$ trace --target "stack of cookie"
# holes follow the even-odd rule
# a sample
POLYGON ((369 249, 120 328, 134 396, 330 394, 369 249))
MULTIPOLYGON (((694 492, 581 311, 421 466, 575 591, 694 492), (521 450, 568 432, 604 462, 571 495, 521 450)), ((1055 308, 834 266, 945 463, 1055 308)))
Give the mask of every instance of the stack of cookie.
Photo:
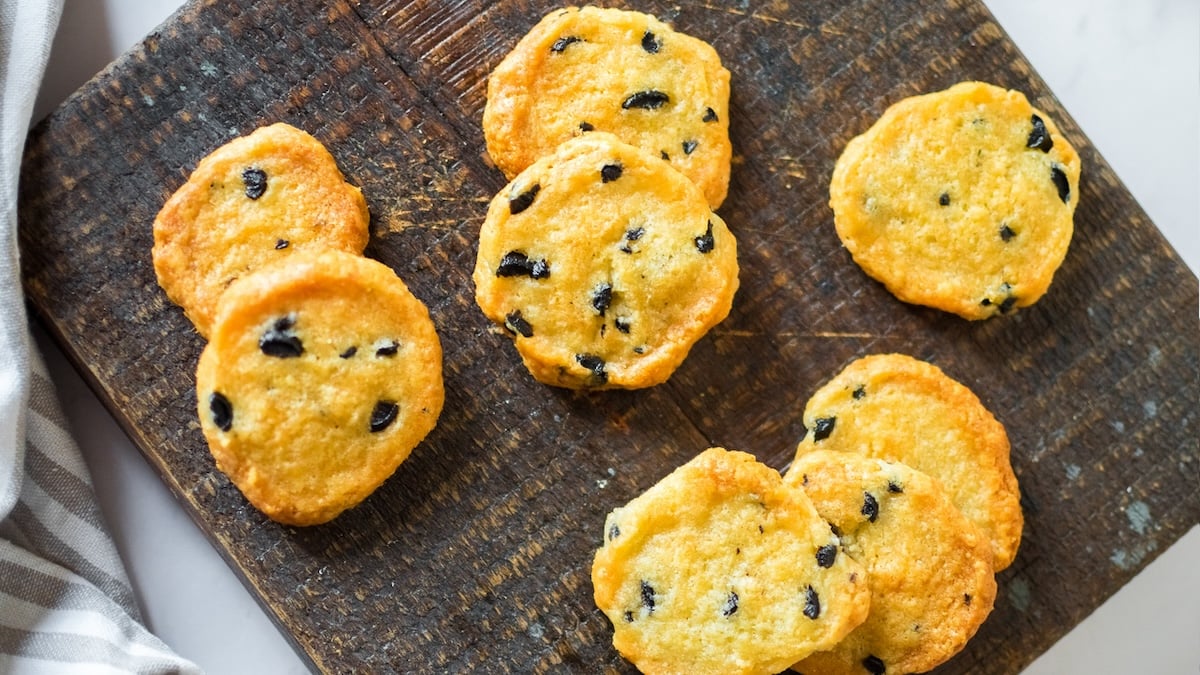
POLYGON ((443 403, 440 344, 426 308, 388 267, 361 255, 369 237, 367 207, 359 189, 347 183, 327 150, 313 136, 285 124, 273 124, 224 145, 202 160, 187 182, 164 205, 154 222, 154 265, 160 285, 208 340, 196 370, 200 424, 216 463, 255 507, 277 522, 294 525, 322 524, 363 500, 388 477, 434 427, 443 403))
POLYGON ((482 228, 474 276, 477 302, 489 319, 508 330, 531 375, 543 383, 577 389, 642 388, 666 381, 698 340, 728 315, 739 282, 735 238, 714 211, 726 197, 731 157, 728 124, 729 75, 712 47, 639 12, 586 7, 562 9, 543 18, 490 75, 483 125, 489 155, 511 181, 492 202, 482 228))
POLYGON ((997 592, 995 574, 1013 562, 1023 522, 1005 431, 974 394, 933 366, 904 355, 888 354, 857 360, 812 396, 803 415, 808 431, 784 477, 745 454, 710 449, 607 518, 604 542, 593 562, 594 600, 614 625, 614 646, 645 672, 775 673, 789 666, 806 675, 925 672, 957 654, 989 615, 997 592))

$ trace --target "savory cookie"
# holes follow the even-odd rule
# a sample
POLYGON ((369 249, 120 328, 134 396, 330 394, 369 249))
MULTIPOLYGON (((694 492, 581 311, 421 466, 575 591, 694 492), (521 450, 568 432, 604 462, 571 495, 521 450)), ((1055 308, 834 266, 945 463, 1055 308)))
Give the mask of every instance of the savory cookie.
POLYGON ((818 451, 797 460, 784 479, 787 484, 803 488, 820 514, 838 530, 846 555, 865 566, 872 601, 868 619, 831 650, 818 652, 794 665, 794 669, 806 675, 853 675, 926 672, 958 653, 990 614, 997 590, 990 547, 986 538, 951 502, 937 481, 904 465, 842 453, 818 451))
POLYGON ((230 283, 253 269, 310 247, 332 248, 359 254, 367 244, 369 218, 365 201, 358 188, 346 183, 331 154, 312 135, 279 122, 227 143, 202 160, 185 184, 169 198, 155 219, 153 258, 158 281, 170 299, 181 307, 203 337, 210 335, 217 302, 230 283))
POLYGON ((1023 94, 980 82, 965 82, 941 92, 908 98, 891 106, 869 131, 850 141, 834 168, 829 195, 838 235, 858 265, 903 301, 941 309, 974 321, 1034 304, 1047 290, 1068 249, 1079 192, 1080 158, 1046 114, 1032 107, 1023 94))
POLYGON ((841 552, 839 541, 802 491, 785 485, 777 472, 744 453, 711 447, 621 508, 615 509, 606 519, 603 546, 597 551, 592 569, 595 602, 614 625, 613 646, 645 673, 777 674, 816 649, 829 649, 867 617, 870 600, 862 567, 841 552))
POLYGON ((935 366, 899 353, 867 356, 852 363, 812 395, 806 406, 803 419, 808 432, 797 447, 796 462, 815 449, 835 450, 904 463, 941 481, 959 509, 985 533, 991 543, 996 571, 1006 568, 1017 554, 1023 523, 1018 484, 1010 463, 1010 445, 1004 428, 967 387, 952 379, 935 366))
POLYGON ((738 283, 736 241, 722 220, 711 211, 697 187, 663 161, 600 131, 568 141, 524 171, 493 199, 481 229, 474 278, 477 302, 487 317, 512 332, 516 346, 533 377, 544 383, 565 387, 598 389, 648 387, 665 381, 684 359, 694 343, 728 314, 738 283))
POLYGON ((567 139, 594 130, 606 131, 665 160, 698 184, 713 210, 723 202, 727 190, 732 152, 728 134, 729 73, 712 47, 699 39, 678 32, 651 16, 633 11, 585 7, 559 10, 543 18, 496 68, 489 79, 483 127, 490 157, 510 179, 567 139))
POLYGON ((443 403, 442 350, 427 310, 386 265, 338 250, 302 252, 248 274, 232 284, 219 303, 211 336, 197 367, 197 389, 201 426, 217 465, 255 507, 277 522, 295 525, 321 524, 357 504, 387 479, 434 427, 443 403))

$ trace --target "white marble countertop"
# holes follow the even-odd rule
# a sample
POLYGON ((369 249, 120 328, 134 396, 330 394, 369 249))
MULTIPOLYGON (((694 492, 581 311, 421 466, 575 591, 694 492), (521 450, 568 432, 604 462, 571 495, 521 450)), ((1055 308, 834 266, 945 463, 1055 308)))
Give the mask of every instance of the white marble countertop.
MULTIPOLYGON (((1128 1, 1122 0, 986 0, 986 4, 1193 271, 1200 269, 1200 17, 1200 2, 1193 0, 1128 1)), ((38 331, 38 341, 49 364, 67 414, 94 476, 97 493, 151 630, 174 649, 212 673, 304 673, 307 668, 53 344, 38 331)), ((1162 674, 1200 673, 1200 526, 1189 533, 1025 671, 1032 674, 1143 672, 1162 674)), ((34 117, 40 119, 89 78, 147 34, 180 5, 182 0, 68 0, 34 117)))

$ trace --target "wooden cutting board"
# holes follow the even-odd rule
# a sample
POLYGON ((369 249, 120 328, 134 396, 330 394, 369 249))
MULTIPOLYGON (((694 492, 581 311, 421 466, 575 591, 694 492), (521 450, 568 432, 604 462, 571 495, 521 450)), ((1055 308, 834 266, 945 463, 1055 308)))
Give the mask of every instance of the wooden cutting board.
POLYGON ((20 235, 26 291, 37 313, 214 544, 312 664, 322 671, 464 672, 632 671, 610 646, 611 628, 592 603, 588 568, 608 513, 711 444, 746 450, 781 469, 802 433, 800 412, 812 391, 857 356, 895 350, 933 362, 972 388, 1008 428, 1028 521, 1015 565, 1001 574, 996 610, 966 650, 938 672, 1011 673, 1025 666, 1200 520, 1198 283, 979 1, 644 1, 636 6, 714 44, 734 76, 730 119, 736 158, 730 194, 721 212, 739 238, 742 283, 731 316, 702 341, 668 384, 638 392, 576 393, 541 386, 526 376, 508 338, 494 332, 474 304, 470 272, 486 203, 506 182, 486 157, 480 126, 487 73, 552 4, 543 0, 192 2, 35 128, 21 175, 20 235), (376 495, 327 526, 297 530, 266 521, 214 467, 196 422, 193 368, 204 343, 156 285, 150 257, 153 215, 204 155, 232 137, 273 121, 290 121, 325 142, 350 180, 362 187, 372 214, 370 255, 390 265, 430 308, 445 347, 446 405, 438 428, 376 495), (976 324, 899 302, 856 267, 836 237, 827 203, 828 176, 843 145, 897 99, 975 78, 1023 90, 1056 120, 1084 158, 1081 197, 1072 247, 1049 292, 1035 307, 976 324))

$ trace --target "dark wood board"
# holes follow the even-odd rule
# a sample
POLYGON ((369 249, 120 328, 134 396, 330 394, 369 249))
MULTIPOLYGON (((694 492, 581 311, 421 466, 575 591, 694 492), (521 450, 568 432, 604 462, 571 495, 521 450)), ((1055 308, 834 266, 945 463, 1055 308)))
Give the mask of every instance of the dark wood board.
POLYGON ((896 350, 933 362, 973 389, 1008 429, 1026 510, 1025 537, 1014 566, 1002 573, 995 611, 966 650, 938 672, 1012 673, 1025 666, 1200 520, 1198 284, 1070 117, 978 1, 645 2, 635 5, 713 43, 734 75, 730 119, 736 158, 729 198, 720 211, 740 240, 741 285, 731 316, 700 343, 668 384, 638 392, 576 393, 539 386, 526 375, 508 338, 493 331, 473 302, 474 241, 488 200, 505 182, 487 158, 479 126, 488 72, 552 4, 545 1, 220 1, 191 3, 67 102, 32 132, 23 164, 19 210, 23 278, 31 305, 175 494, 295 645, 321 671, 631 672, 610 645, 611 628, 592 603, 589 568, 605 515, 711 444, 746 450, 781 469, 802 433, 800 411, 812 391, 858 355, 896 350), (156 285, 150 258, 153 215, 202 157, 227 139, 277 120, 309 130, 327 145, 350 180, 362 187, 372 213, 370 255, 392 266, 431 310, 445 347, 446 406, 438 427, 391 479, 361 506, 325 526, 297 530, 266 521, 214 467, 195 419, 193 367, 204 343, 156 285), (898 99, 966 79, 981 79, 1022 90, 1056 119, 1083 156, 1081 197, 1071 249, 1050 291, 1039 303, 1012 316, 974 323, 899 302, 859 270, 837 240, 827 204, 828 176, 843 145, 898 99))

